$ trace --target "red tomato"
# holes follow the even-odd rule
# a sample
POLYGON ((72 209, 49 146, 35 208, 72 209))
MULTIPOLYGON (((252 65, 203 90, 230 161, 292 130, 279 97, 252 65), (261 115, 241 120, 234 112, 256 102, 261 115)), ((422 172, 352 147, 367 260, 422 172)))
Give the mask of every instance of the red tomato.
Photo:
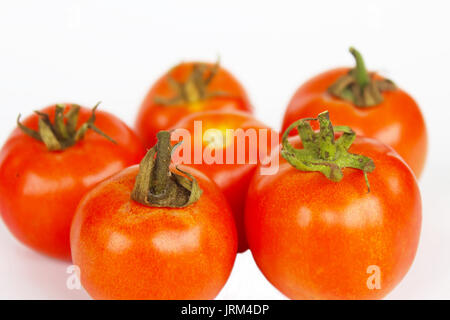
MULTIPOLYGON (((69 233, 71 221, 77 205, 83 194, 99 182, 126 167, 139 162, 145 152, 143 147, 133 132, 121 121, 109 113, 97 111, 95 125, 118 143, 113 143, 92 130, 87 131, 83 139, 61 151, 49 151, 44 143, 27 135, 18 128, 13 131, 0 152, 0 210, 4 221, 10 230, 21 242, 38 251, 57 258, 70 259, 69 233)), ((79 108, 78 128, 90 118, 92 111, 85 108, 79 108)), ((24 120, 22 124, 37 131, 39 115, 34 114, 24 120)), ((55 105, 41 110, 53 119, 55 113, 55 105)), ((74 106, 67 103, 65 113, 74 106)))
MULTIPOLYGON (((250 185, 246 206, 245 223, 248 242, 256 263, 269 281, 290 299, 374 299, 381 298, 391 291, 405 275, 412 264, 418 244, 421 225, 421 202, 419 190, 412 172, 398 154, 389 147, 373 139, 357 136, 349 150, 351 153, 365 155, 373 160, 375 168, 368 176, 371 192, 367 192, 363 172, 350 168, 343 169, 343 178, 338 183, 327 179, 322 173, 301 171, 295 168, 285 160, 281 159, 278 174, 263 176, 256 173, 250 185)), ((289 140, 297 149, 302 146, 299 137, 293 137, 289 140)), ((273 157, 279 157, 279 153, 274 153, 273 157)))
MULTIPOLYGON (((358 106, 353 102, 337 97, 329 92, 329 88, 341 78, 349 73, 353 69, 347 68, 337 68, 318 75, 306 82, 296 91, 287 108, 283 123, 283 131, 295 120, 316 115, 327 109, 330 113, 332 122, 336 125, 348 125, 359 135, 375 138, 392 147, 399 153, 411 168, 418 178, 421 174, 425 163, 427 151, 427 133, 424 120, 419 107, 411 96, 399 88, 395 88, 381 92, 382 99, 378 104, 364 107, 358 106)), ((380 76, 374 73, 370 75, 373 80, 382 80, 380 76)))
POLYGON ((174 134, 182 134, 181 128, 191 133, 192 140, 188 147, 191 151, 190 159, 182 161, 183 163, 200 170, 211 178, 220 188, 231 206, 236 223, 239 241, 238 252, 243 252, 248 249, 245 233, 243 217, 244 216, 245 200, 249 183, 256 170, 257 165, 265 156, 270 155, 272 146, 277 146, 279 142, 278 133, 257 120, 251 115, 247 113, 234 111, 209 111, 190 115, 174 125, 174 134), (218 155, 218 159, 222 159, 222 162, 207 163, 204 154, 218 155), (196 121, 201 121, 202 132, 195 132, 195 125, 196 121), (196 161, 195 152, 197 145, 199 152, 200 161, 196 161), (227 129, 235 130, 238 134, 226 134, 227 129), (231 161, 226 160, 227 154, 232 154, 231 161), (268 138, 260 137, 265 131, 268 138), (242 129, 241 139, 238 130, 242 129), (264 146, 267 151, 262 150, 260 146, 264 146), (238 157, 243 157, 239 162, 238 157), (243 135, 247 133, 247 138, 243 135))
POLYGON ((96 299, 211 299, 215 297, 228 279, 236 256, 237 238, 232 216, 227 203, 217 186, 203 174, 190 168, 180 167, 194 176, 203 192, 198 201, 186 207, 181 208, 149 207, 132 200, 131 195, 138 171, 138 165, 124 170, 100 184, 84 196, 78 208, 72 224, 71 241, 73 262, 81 268, 81 282, 90 295, 96 299))
POLYGON ((182 118, 196 112, 210 110, 238 110, 251 112, 252 108, 245 91, 239 82, 227 71, 217 64, 188 62, 177 65, 157 81, 150 90, 142 103, 136 122, 136 129, 138 134, 142 139, 147 147, 153 146, 156 141, 156 133, 161 130, 169 128, 182 118))

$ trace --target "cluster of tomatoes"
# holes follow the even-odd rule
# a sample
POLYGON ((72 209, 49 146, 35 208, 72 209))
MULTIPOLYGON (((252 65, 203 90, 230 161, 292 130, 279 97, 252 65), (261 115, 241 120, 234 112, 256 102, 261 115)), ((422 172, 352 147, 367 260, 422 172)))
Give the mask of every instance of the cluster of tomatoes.
MULTIPOLYGON (((112 114, 67 103, 50 106, 24 119, 8 138, 0 152, 0 209, 3 220, 15 237, 28 246, 46 255, 71 261, 80 267, 82 284, 92 297, 98 299, 213 299, 227 282, 237 254, 250 249, 258 266, 268 280, 286 296, 293 299, 373 299, 383 297, 397 285, 412 264, 418 244, 421 225, 421 200, 416 180, 421 174, 426 156, 427 140, 425 124, 418 106, 410 96, 391 81, 367 70, 358 51, 351 49, 356 61, 355 68, 339 68, 322 73, 303 84, 294 95, 285 113, 281 136, 253 117, 251 105, 245 91, 237 80, 217 63, 180 63, 155 83, 143 102, 133 131, 112 114), (268 158, 249 161, 250 142, 240 150, 245 161, 228 163, 192 162, 176 166, 170 163, 178 145, 169 138, 182 130, 201 142, 202 154, 237 150, 239 145, 226 138, 196 137, 195 124, 197 120, 221 133, 227 129, 265 131, 267 145, 258 134, 255 148, 268 150, 268 158), (270 175, 261 173, 272 161, 279 165, 270 175)), ((183 146, 183 154, 194 153, 193 144, 183 146)))

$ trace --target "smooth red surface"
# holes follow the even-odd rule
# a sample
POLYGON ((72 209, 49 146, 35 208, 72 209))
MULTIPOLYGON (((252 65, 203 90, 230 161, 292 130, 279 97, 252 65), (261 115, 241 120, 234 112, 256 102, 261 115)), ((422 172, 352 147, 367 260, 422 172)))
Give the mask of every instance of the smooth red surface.
POLYGON ((395 149, 411 168, 419 179, 425 164, 427 149, 427 133, 424 119, 418 106, 411 96, 401 89, 397 89, 393 91, 386 91, 382 93, 384 101, 376 106, 364 108, 357 107, 351 103, 331 96, 327 91, 328 87, 342 75, 348 72, 349 68, 338 68, 319 74, 308 81, 299 88, 290 101, 285 114, 283 124, 283 131, 293 122, 300 119, 314 116, 326 110, 330 111, 330 118, 333 125, 348 125, 358 134, 369 137, 375 138, 395 149))
MULTIPOLYGON (((249 129, 254 129, 257 134, 257 143, 250 145, 247 139, 244 147, 245 157, 245 163, 238 163, 237 159, 238 151, 238 143, 235 137, 234 144, 230 144, 222 148, 224 159, 222 164, 213 163, 208 165, 204 160, 199 164, 192 163, 188 166, 198 169, 210 177, 217 184, 224 194, 232 209, 238 232, 239 243, 238 248, 238 252, 242 252, 247 251, 248 247, 245 235, 244 218, 245 199, 247 194, 247 190, 251 179, 256 170, 257 165, 261 159, 258 157, 256 162, 250 163, 249 155, 251 150, 259 153, 260 149, 259 129, 267 130, 267 155, 270 155, 272 134, 275 138, 275 145, 278 145, 279 139, 278 133, 257 120, 251 115, 247 113, 234 111, 207 111, 209 112, 198 113, 185 118, 172 127, 175 129, 185 129, 189 131, 192 137, 191 148, 191 161, 194 162, 194 152, 195 148, 194 139, 194 121, 202 121, 203 125, 203 134, 209 129, 215 129, 222 130, 231 129, 235 130, 241 128, 244 132, 249 129), (226 154, 231 147, 235 156, 233 163, 227 163, 225 158, 226 154)), ((201 149, 202 155, 208 149, 208 145, 202 144, 201 149)))
MULTIPOLYGON (((363 174, 360 170, 345 168, 343 180, 336 183, 317 172, 302 172, 293 167, 283 159, 277 174, 270 176, 255 175, 249 188, 245 217, 245 223, 248 242, 256 263, 269 281, 290 299, 376 299, 384 297, 400 282, 412 264, 418 244, 421 226, 421 201, 418 186, 411 170, 392 149, 372 139, 358 137, 349 150, 353 153, 366 155, 374 160, 377 169, 367 175, 372 189, 368 194, 363 174), (367 272, 368 266, 379 266, 381 278, 381 289, 369 289, 366 282, 372 274, 367 272)), ((301 145, 299 137, 290 139, 297 148, 301 145)))
MULTIPOLYGON (((168 79, 168 73, 161 77, 151 88, 144 100, 139 111, 135 126, 138 134, 144 142, 147 147, 152 147, 156 142, 156 133, 161 130, 165 130, 171 127, 182 118, 195 112, 211 110, 238 110, 252 112, 252 107, 244 89, 237 79, 221 66, 219 70, 207 88, 209 92, 219 91, 227 93, 228 96, 213 97, 198 103, 187 103, 170 106, 165 106, 154 102, 155 97, 162 97, 169 98, 174 96, 175 92, 169 84, 168 79)), ((176 80, 182 82, 186 81, 193 68, 194 62, 186 62, 178 65, 170 71, 170 75, 176 80)), ((208 67, 213 64, 207 63, 208 67)))
MULTIPOLYGON (((70 260, 69 234, 71 221, 77 205, 83 194, 99 182, 126 167, 139 162, 143 156, 145 151, 137 136, 121 121, 111 114, 97 110, 95 125, 115 140, 116 145, 89 129, 83 140, 63 151, 48 151, 44 144, 24 134, 20 129, 16 128, 7 140, 0 153, 0 209, 3 220, 15 237, 28 246, 49 256, 70 260)), ((24 119, 23 124, 33 129, 38 128, 38 117, 34 114, 24 119)), ((91 109, 80 108, 78 126, 87 121, 91 114, 91 109)), ((53 119, 55 106, 41 110, 53 119)))
POLYGON ((75 215, 71 231, 71 241, 73 262, 80 267, 82 285, 94 299, 214 299, 226 282, 232 269, 236 255, 237 237, 233 219, 227 203, 217 186, 204 175, 194 169, 180 166, 182 170, 190 173, 195 176, 203 193, 198 201, 184 208, 161 208, 144 206, 131 199, 131 194, 138 171, 138 165, 124 170, 97 186, 82 199, 75 215))

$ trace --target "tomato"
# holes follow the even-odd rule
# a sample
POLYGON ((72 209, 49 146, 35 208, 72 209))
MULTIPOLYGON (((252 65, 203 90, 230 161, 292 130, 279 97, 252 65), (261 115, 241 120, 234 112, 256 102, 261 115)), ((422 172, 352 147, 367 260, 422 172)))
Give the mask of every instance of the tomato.
POLYGON ((174 126, 174 137, 178 134, 183 137, 183 129, 188 131, 192 138, 187 151, 190 157, 181 159, 181 162, 197 169, 204 173, 216 183, 222 191, 231 206, 236 223, 239 241, 238 252, 243 252, 248 249, 243 220, 246 194, 251 178, 255 172, 258 163, 270 154, 272 146, 277 146, 279 142, 278 133, 268 127, 247 113, 235 111, 208 111, 189 116, 183 119, 174 126), (199 121, 201 130, 195 129, 195 124, 199 121), (213 155, 205 159, 205 154, 213 155), (194 156, 197 149, 199 157, 194 156))
POLYGON ((238 110, 251 112, 252 108, 245 91, 241 85, 228 71, 216 64, 193 62, 186 62, 176 66, 158 80, 152 87, 145 98, 140 108, 136 122, 136 129, 138 134, 142 139, 147 147, 153 146, 156 141, 156 132, 171 127, 182 118, 195 112, 211 110, 238 110))
MULTIPOLYGON (((0 209, 3 220, 15 237, 28 246, 40 252, 57 258, 70 259, 69 233, 71 221, 77 205, 83 194, 99 182, 126 167, 139 162, 145 151, 135 134, 121 121, 109 113, 97 111, 93 129, 102 131, 117 142, 115 144, 93 130, 89 130, 78 137, 79 141, 70 146, 67 139, 64 150, 48 150, 46 144, 24 133, 20 128, 16 128, 8 138, 0 153, 0 209)), ((56 109, 59 108, 58 114, 62 116, 63 109, 66 117, 70 111, 72 115, 79 111, 78 119, 72 118, 78 129, 89 121, 92 111, 75 105, 68 104, 45 108, 41 112, 48 115, 50 120, 55 117, 56 109)), ((45 117, 34 114, 24 120, 23 125, 34 130, 38 130, 38 122, 45 117)), ((67 127, 72 129, 65 118, 67 127)), ((57 148, 50 144, 50 148, 57 148)))
MULTIPOLYGON (((227 280, 233 266, 236 255, 237 237, 232 215, 224 196, 213 182, 203 174, 192 168, 179 166, 185 176, 189 176, 203 192, 189 203, 177 203, 149 204, 139 202, 135 196, 138 184, 149 185, 147 177, 158 177, 153 171, 143 174, 154 154, 148 154, 141 163, 140 167, 133 166, 124 170, 100 184, 84 196, 79 205, 72 224, 71 237, 72 254, 74 263, 80 267, 82 285, 94 299, 211 299, 216 296, 227 280)), ((143 201, 155 193, 154 188, 141 192, 143 201)), ((173 166, 169 168, 172 177, 178 172, 173 166)), ((169 166, 166 172, 163 168, 164 177, 168 179, 169 166)), ((172 192, 163 189, 163 196, 172 192)), ((170 144, 170 135, 167 131, 167 139, 170 144)), ((158 148, 156 162, 160 153, 158 148)), ((167 186, 167 180, 162 186, 167 186)))
MULTIPOLYGON (((246 206, 245 223, 249 247, 258 266, 269 281, 290 299, 373 299, 382 298, 396 286, 407 272, 413 261, 418 244, 421 225, 421 201, 418 186, 411 170, 393 149, 371 138, 357 137, 348 150, 356 160, 356 168, 360 161, 372 160, 367 172, 351 168, 345 168, 334 176, 325 169, 333 167, 337 169, 335 161, 291 162, 299 167, 321 165, 324 173, 329 174, 329 179, 320 172, 299 170, 282 157, 279 170, 275 175, 261 175, 256 173, 250 184, 246 206), (364 178, 366 172, 371 191, 368 192, 364 178)), ((292 137, 287 141, 301 152, 302 143, 298 137, 292 137)), ((333 147, 320 149, 326 156, 333 147)), ((279 152, 274 152, 273 158, 280 157, 279 152)), ((351 143, 351 135, 345 138, 351 143)), ((316 147, 317 138, 312 144, 316 147)))
POLYGON ((411 168, 417 177, 420 177, 424 167, 427 151, 427 133, 424 120, 418 105, 408 93, 395 86, 388 80, 382 78, 375 73, 368 74, 358 52, 352 51, 357 57, 357 65, 356 69, 340 68, 327 71, 316 76, 308 81, 299 88, 291 99, 284 116, 283 131, 294 121, 298 119, 313 116, 325 110, 330 112, 332 122, 337 125, 348 125, 359 135, 375 138, 392 147, 399 153, 411 168), (367 97, 358 99, 344 98, 350 91, 359 89, 352 80, 351 75, 357 70, 370 79, 365 87, 369 93, 364 93, 367 97), (345 87, 345 81, 351 82, 349 86, 345 87), (339 89, 343 91, 337 96, 331 92, 339 93, 339 89), (376 83, 378 87, 376 90, 371 90, 376 83))

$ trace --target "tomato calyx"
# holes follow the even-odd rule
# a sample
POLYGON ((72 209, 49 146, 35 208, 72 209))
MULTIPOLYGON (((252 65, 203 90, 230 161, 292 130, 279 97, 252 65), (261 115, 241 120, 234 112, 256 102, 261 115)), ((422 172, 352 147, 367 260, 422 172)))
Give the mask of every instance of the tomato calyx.
POLYGON ((64 115, 65 106, 61 104, 56 105, 55 110, 54 123, 52 123, 48 114, 39 111, 35 111, 39 118, 37 131, 27 127, 20 122, 20 113, 17 119, 17 125, 24 133, 39 141, 43 142, 49 151, 60 151, 72 146, 84 138, 86 133, 89 128, 115 144, 117 142, 103 132, 94 124, 96 119, 95 112, 100 103, 100 101, 93 107, 91 117, 78 129, 76 129, 78 121, 80 106, 78 105, 72 104, 70 110, 64 115))
POLYGON ((352 46, 349 50, 354 57, 357 65, 346 74, 340 77, 328 88, 328 92, 332 95, 341 99, 351 102, 359 107, 368 107, 375 106, 383 102, 382 91, 391 91, 396 89, 396 85, 389 79, 374 79, 372 74, 368 72, 361 54, 355 49, 352 46))
POLYGON ((295 168, 302 171, 314 171, 321 172, 329 179, 335 182, 339 182, 343 177, 342 168, 347 167, 362 170, 368 189, 370 193, 370 185, 366 174, 375 170, 375 165, 372 159, 363 155, 353 154, 347 151, 355 139, 356 135, 354 131, 348 126, 333 126, 330 120, 328 110, 319 114, 317 118, 307 118, 296 121, 289 126, 283 134, 281 155, 285 159, 295 168), (303 149, 296 149, 289 143, 288 139, 290 131, 296 127, 303 145, 303 149), (320 128, 319 132, 314 132, 308 121, 318 121, 320 128), (343 134, 335 141, 335 132, 342 132, 343 134))
POLYGON ((171 88, 175 91, 175 95, 172 97, 160 97, 158 96, 154 98, 155 103, 167 106, 171 106, 186 103, 196 103, 215 97, 228 95, 228 93, 221 91, 209 91, 207 87, 214 78, 219 70, 220 63, 218 60, 213 66, 209 66, 205 63, 195 63, 190 74, 185 82, 176 81, 169 72, 168 77, 168 82, 171 88))
POLYGON ((179 144, 172 146, 170 143, 170 131, 159 131, 157 135, 157 142, 155 146, 150 149, 140 163, 139 170, 131 196, 132 199, 144 205, 152 207, 186 207, 196 202, 200 197, 202 193, 197 181, 192 175, 176 167, 178 171, 185 175, 185 176, 171 172, 169 168, 173 151, 179 144))

